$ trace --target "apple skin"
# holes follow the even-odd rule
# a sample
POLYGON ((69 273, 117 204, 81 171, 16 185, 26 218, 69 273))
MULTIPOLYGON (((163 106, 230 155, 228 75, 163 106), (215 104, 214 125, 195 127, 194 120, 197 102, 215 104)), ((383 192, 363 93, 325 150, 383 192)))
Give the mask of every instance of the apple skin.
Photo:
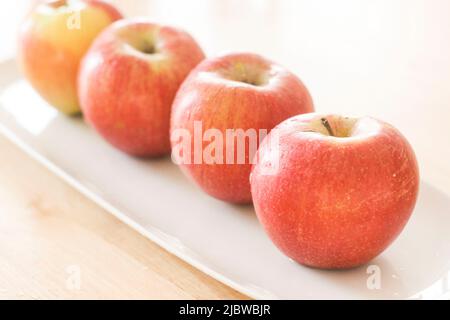
MULTIPOLYGON (((265 129, 269 130, 282 121, 294 115, 313 111, 313 103, 309 92, 300 80, 292 73, 275 63, 257 54, 245 53, 234 53, 214 58, 204 60, 188 77, 178 92, 172 108, 171 129, 172 133, 179 129, 188 131, 194 136, 194 121, 201 121, 203 132, 212 129, 219 130, 224 136, 227 129, 265 129), (255 81, 261 81, 266 83, 254 85, 255 81)), ((246 159, 245 164, 237 164, 217 163, 213 164, 199 163, 194 163, 195 149, 192 153, 192 162, 180 164, 181 170, 207 193, 215 198, 225 201, 238 204, 244 204, 252 202, 249 179, 252 164, 247 141, 245 148, 246 159)), ((180 141, 172 138, 173 149, 180 141)), ((194 150, 194 138, 191 142, 191 150, 194 150)), ((226 153, 226 142, 222 153, 226 153)), ((236 143, 234 153, 237 157, 236 143)))
POLYGON ((251 176, 252 193, 257 216, 274 244, 287 256, 304 265, 326 269, 352 268, 366 263, 385 250, 404 228, 415 206, 419 187, 419 175, 417 161, 411 146, 398 130, 386 123, 372 118, 347 118, 334 115, 322 115, 313 113, 294 117, 283 122, 276 129, 279 137, 278 154, 269 148, 274 131, 266 137, 257 153, 258 161, 253 168, 251 176), (329 136, 320 121, 326 118, 331 128, 340 131, 348 121, 356 121, 347 128, 354 128, 342 136, 329 136), (279 160, 276 174, 264 175, 264 166, 275 162, 279 160))
POLYGON ((170 153, 170 139, 169 135, 171 106, 177 90, 189 73, 204 57, 203 51, 192 37, 184 31, 168 26, 159 25, 140 19, 124 19, 113 24, 98 37, 83 60, 79 76, 79 95, 83 112, 86 120, 108 141, 117 148, 133 156, 148 157, 160 156, 170 153), (149 49, 157 51, 148 54, 144 51, 149 49))
POLYGON ((119 19, 123 16, 111 5, 99 0, 77 0, 68 2, 61 0, 39 2, 35 5, 22 23, 19 34, 18 59, 24 74, 39 94, 50 104, 65 114, 77 114, 80 110, 77 95, 76 83, 79 64, 82 57, 86 52, 94 39, 102 30, 114 21, 119 19), (68 22, 74 14, 74 10, 79 10, 80 29, 68 29, 68 22))

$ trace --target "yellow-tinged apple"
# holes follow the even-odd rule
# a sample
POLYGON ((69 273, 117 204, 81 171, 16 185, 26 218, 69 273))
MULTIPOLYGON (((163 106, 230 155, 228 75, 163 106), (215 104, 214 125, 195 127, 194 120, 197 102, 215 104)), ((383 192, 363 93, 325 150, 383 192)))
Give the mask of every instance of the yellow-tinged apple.
POLYGON ((77 95, 76 83, 79 63, 95 37, 106 27, 123 16, 111 5, 99 0, 54 0, 52 1, 39 1, 28 14, 21 26, 19 35, 18 58, 23 72, 32 85, 46 101, 64 113, 69 114, 74 114, 80 111, 77 95))

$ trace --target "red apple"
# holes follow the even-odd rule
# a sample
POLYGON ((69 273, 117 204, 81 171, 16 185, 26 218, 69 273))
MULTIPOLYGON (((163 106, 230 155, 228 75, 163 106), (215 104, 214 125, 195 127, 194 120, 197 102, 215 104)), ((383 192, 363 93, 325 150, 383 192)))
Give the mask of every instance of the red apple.
POLYGON ((307 266, 330 269, 349 268, 366 263, 386 249, 402 230, 410 217, 417 199, 419 184, 418 164, 411 146, 398 130, 386 123, 369 117, 357 118, 312 113, 291 118, 278 125, 263 142, 257 154, 258 161, 252 170, 251 179, 252 193, 257 216, 275 245, 290 258, 307 266), (273 166, 278 169, 266 174, 266 168, 273 166))
POLYGON ((61 111, 67 114, 74 114, 80 111, 77 95, 76 82, 79 64, 82 57, 86 52, 94 39, 102 30, 114 21, 121 18, 121 14, 112 6, 103 1, 97 0, 52 0, 38 2, 33 8, 21 26, 18 50, 18 58, 25 75, 32 85, 45 100, 61 111))
POLYGON ((81 64, 79 76, 79 96, 85 119, 110 143, 126 153, 137 156, 159 156, 170 152, 169 130, 171 106, 177 90, 187 75, 204 57, 202 50, 191 36, 184 31, 168 26, 160 25, 141 20, 120 20, 106 29, 94 42, 81 64))
POLYGON ((298 114, 313 111, 313 104, 307 89, 295 75, 277 64, 255 54, 238 53, 205 60, 191 73, 178 92, 172 108, 171 126, 173 155, 177 158, 183 158, 179 163, 183 171, 190 177, 206 192, 215 198, 234 203, 251 203, 251 196, 249 178, 253 156, 265 130, 268 131, 283 120, 298 114), (216 143, 211 161, 204 159, 204 153, 210 152, 212 143, 216 143), (236 136, 227 135, 236 131, 236 136), (190 136, 189 140, 186 144, 186 136, 190 136))

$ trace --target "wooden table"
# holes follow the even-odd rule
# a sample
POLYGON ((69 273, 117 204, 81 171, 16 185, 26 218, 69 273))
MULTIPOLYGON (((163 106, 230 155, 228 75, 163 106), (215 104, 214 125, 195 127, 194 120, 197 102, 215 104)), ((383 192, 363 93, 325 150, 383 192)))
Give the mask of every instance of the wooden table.
POLYGON ((59 299, 63 298, 154 299, 239 299, 245 297, 192 267, 145 238, 100 208, 39 164, 30 158, 4 137, 0 137, 0 298, 59 299), (80 285, 76 285, 76 279, 80 279, 80 285))
MULTIPOLYGON (((450 137, 448 127, 450 95, 450 2, 445 0, 426 1, 420 0, 345 0, 341 1, 257 0, 112 0, 128 16, 147 15, 154 20, 183 27, 196 37, 210 56, 226 51, 254 51, 280 62, 298 74, 308 86, 319 111, 372 115, 392 123, 406 135, 417 153, 423 178, 450 194, 450 137)), ((246 298, 191 267, 144 238, 95 205, 31 159, 4 138, 0 136, 0 298, 246 298)), ((13 54, 15 35, 10 31, 23 14, 28 0, 0 1, 0 59, 13 54)))

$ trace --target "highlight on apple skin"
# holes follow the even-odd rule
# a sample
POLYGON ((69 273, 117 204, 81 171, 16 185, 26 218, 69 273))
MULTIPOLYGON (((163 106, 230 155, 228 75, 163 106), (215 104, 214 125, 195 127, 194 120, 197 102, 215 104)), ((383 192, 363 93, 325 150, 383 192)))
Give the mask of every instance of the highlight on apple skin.
POLYGON ((409 143, 398 130, 386 123, 369 117, 355 118, 313 113, 292 117, 276 127, 279 143, 276 151, 271 143, 272 133, 267 136, 257 153, 258 160, 251 173, 252 194, 257 216, 275 245, 290 258, 307 266, 329 269, 351 268, 367 263, 387 248, 403 229, 414 209, 419 189, 419 173, 415 155, 409 143), (264 175, 264 168, 276 162, 278 166, 276 174, 264 175))
POLYGON ((52 0, 38 2, 23 21, 19 34, 18 53, 18 60, 25 76, 40 95, 50 104, 65 114, 77 114, 80 110, 77 95, 76 83, 79 64, 82 57, 86 52, 94 39, 102 30, 113 22, 123 17, 112 5, 100 0, 52 0))
POLYGON ((313 102, 307 89, 297 76, 275 63, 257 54, 245 53, 235 53, 205 60, 194 69, 178 91, 172 108, 171 131, 173 154, 178 146, 186 142, 176 134, 184 130, 192 137, 183 151, 190 154, 188 161, 179 162, 182 171, 211 196, 232 203, 251 203, 251 196, 249 178, 253 157, 248 139, 244 136, 245 140, 239 149, 239 135, 225 141, 213 152, 220 154, 221 162, 195 161, 208 147, 211 141, 204 140, 200 142, 200 148, 196 147, 196 125, 201 124, 203 132, 214 132, 225 137, 230 130, 245 132, 256 131, 258 145, 263 128, 268 131, 282 121, 292 116, 313 111, 313 102), (233 161, 225 161, 225 155, 230 151, 233 161), (246 161, 239 163, 237 159, 243 153, 246 161))
POLYGON ((178 88, 189 73, 204 57, 203 51, 192 37, 184 31, 168 26, 156 24, 140 19, 125 19, 115 23, 106 29, 95 41, 83 60, 79 75, 79 95, 84 117, 106 140, 119 149, 131 155, 143 157, 158 156, 170 153, 170 142, 169 133, 171 106, 178 88))

